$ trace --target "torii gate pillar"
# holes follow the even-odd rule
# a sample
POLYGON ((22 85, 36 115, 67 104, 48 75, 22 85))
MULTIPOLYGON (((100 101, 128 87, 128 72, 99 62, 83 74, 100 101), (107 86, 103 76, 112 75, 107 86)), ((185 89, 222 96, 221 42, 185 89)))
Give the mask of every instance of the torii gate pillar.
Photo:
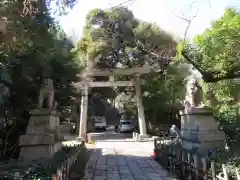
POLYGON ((79 137, 78 135, 77 140, 86 140, 87 123, 88 104, 88 86, 86 85, 84 85, 82 89, 81 98, 81 107, 80 118, 79 133, 79 137))
POLYGON ((138 76, 135 76, 135 81, 136 97, 136 101, 138 112, 138 118, 140 134, 140 138, 143 138, 148 137, 147 132, 146 124, 145 119, 144 108, 142 100, 141 86, 140 75, 136 75, 138 76))

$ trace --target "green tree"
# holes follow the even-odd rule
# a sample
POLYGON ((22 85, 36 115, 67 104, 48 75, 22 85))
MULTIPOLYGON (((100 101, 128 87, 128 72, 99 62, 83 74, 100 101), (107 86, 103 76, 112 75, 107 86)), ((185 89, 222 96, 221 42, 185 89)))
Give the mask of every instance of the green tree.
POLYGON ((192 48, 189 44, 183 43, 185 46, 181 52, 185 59, 191 64, 202 74, 202 78, 205 82, 210 83, 216 82, 227 79, 232 79, 240 77, 239 69, 239 65, 238 58, 239 60, 238 45, 238 34, 237 30, 239 27, 238 23, 239 19, 239 12, 235 9, 231 8, 226 10, 225 14, 218 20, 212 24, 212 28, 205 31, 203 35, 198 35, 195 39, 197 45, 203 47, 200 49, 192 48), (218 55, 215 54, 218 53, 218 55))
MULTIPOLYGON (((157 69, 160 69, 160 73, 152 75, 153 74, 141 76, 146 80, 146 86, 143 87, 145 95, 144 96, 144 102, 146 109, 146 113, 147 117, 155 119, 157 114, 162 111, 167 111, 167 105, 174 104, 176 98, 180 97, 184 88, 183 81, 186 73, 181 73, 182 69, 177 62, 172 62, 172 66, 169 70, 165 71, 170 62, 167 58, 175 55, 177 42, 173 40, 172 36, 155 24, 144 22, 135 18, 131 11, 124 7, 118 7, 107 10, 95 9, 89 12, 86 18, 86 25, 84 29, 84 33, 82 38, 77 45, 77 52, 78 56, 82 57, 82 66, 100 68, 119 67, 123 68, 140 67, 146 64, 150 64, 157 69), (165 60, 158 57, 166 57, 165 60)), ((124 91, 127 98, 133 98, 134 88, 118 88, 113 95, 119 94, 124 91)), ((131 102, 125 103, 129 108, 133 109, 132 112, 136 112, 133 108, 131 102)), ((120 80, 128 80, 132 77, 116 77, 120 80)), ((114 91, 112 89, 106 92, 114 91)))
MULTIPOLYGON (((84 29, 84 33, 83 37, 79 42, 77 46, 78 51, 79 55, 85 57, 89 65, 93 64, 97 67, 114 67, 118 66, 125 67, 129 67, 140 66, 146 63, 146 59, 150 59, 137 47, 138 43, 143 44, 145 49, 151 50, 159 54, 166 49, 175 49, 176 43, 169 34, 160 29, 157 25, 141 21, 136 19, 131 11, 124 7, 118 7, 110 10, 106 10, 96 9, 89 12, 86 19, 86 25, 84 29)), ((82 63, 86 66, 86 61, 82 63)))
POLYGON ((233 78, 238 76, 234 76, 240 69, 239 41, 240 39, 240 15, 238 11, 234 9, 226 9, 225 13, 221 18, 214 22, 212 24, 211 28, 207 29, 203 34, 196 36, 195 41, 198 49, 197 50, 198 52, 194 55, 200 54, 195 60, 196 63, 200 65, 203 70, 210 72, 217 78, 217 76, 223 77, 222 81, 211 83, 203 83, 203 88, 205 92, 205 100, 208 105, 215 109, 215 111, 220 121, 225 128, 225 130, 231 139, 235 140, 239 139, 239 132, 238 134, 240 128, 239 113, 240 96, 239 92, 240 88, 240 81, 237 79, 227 79, 229 78, 233 78))
POLYGON ((14 12, 22 7, 22 4, 18 1, 12 1, 5 1, 0 3, 1 15, 7 17, 9 22, 7 27, 8 29, 7 34, 3 34, 2 38, 2 43, 0 47, 0 61, 8 70, 11 77, 12 83, 10 87, 10 96, 8 101, 4 104, 4 108, 8 111, 7 116, 8 124, 7 129, 11 129, 11 131, 7 130, 3 137, 4 141, 6 140, 6 136, 8 136, 7 150, 5 149, 3 153, 10 155, 15 148, 20 134, 24 133, 29 117, 29 110, 36 107, 39 90, 42 79, 46 74, 54 80, 56 92, 56 100, 58 101, 60 110, 67 106, 72 107, 72 101, 77 93, 73 87, 72 89, 71 83, 77 79, 77 74, 80 70, 78 61, 75 57, 74 53, 72 50, 73 47, 56 23, 54 23, 47 10, 44 3, 41 1, 38 5, 39 10, 33 15, 28 15, 23 17, 19 16, 19 12, 13 13, 8 12, 14 12), (5 37, 10 38, 9 41, 5 41, 5 37))

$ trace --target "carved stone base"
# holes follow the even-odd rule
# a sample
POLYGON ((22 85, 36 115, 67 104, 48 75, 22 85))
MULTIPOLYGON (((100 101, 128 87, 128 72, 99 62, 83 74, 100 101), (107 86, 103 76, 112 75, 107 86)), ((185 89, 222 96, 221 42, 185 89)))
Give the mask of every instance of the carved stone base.
POLYGON ((181 138, 181 140, 183 148, 190 150, 194 149, 192 148, 197 148, 199 152, 204 152, 213 149, 221 149, 223 150, 225 146, 225 136, 224 132, 220 131, 207 131, 203 132, 191 131, 182 131, 183 138, 181 138))
POLYGON ((55 138, 54 134, 41 133, 39 134, 28 134, 20 136, 20 144, 18 145, 23 146, 30 145, 28 146, 43 145, 47 145, 55 143, 55 138))
POLYGON ((24 161, 29 161, 38 159, 43 158, 50 158, 58 151, 62 148, 62 143, 58 143, 54 144, 39 145, 33 146, 22 146, 20 152, 19 160, 24 161))
POLYGON ((52 111, 48 109, 36 109, 30 112, 31 116, 27 128, 26 132, 31 134, 32 133, 36 134, 41 133, 52 132, 58 128, 59 128, 60 125, 59 120, 59 113, 55 111, 52 111))
POLYGON ((185 130, 181 132, 183 137, 186 139, 191 139, 193 141, 199 141, 203 142, 214 141, 221 141, 225 140, 225 135, 223 131, 189 131, 185 130))
POLYGON ((50 157, 57 151, 61 148, 63 137, 61 137, 59 130, 60 130, 59 123, 59 117, 57 112, 56 111, 52 111, 48 109, 36 109, 32 111, 31 110, 31 115, 28 126, 27 127, 26 134, 21 136, 20 137, 19 144, 21 148, 20 152, 20 156, 19 159, 28 160, 32 160, 42 158, 48 158, 50 157))
POLYGON ((196 148, 196 152, 200 153, 201 154, 208 154, 206 153, 210 150, 216 149, 220 150, 224 150, 225 143, 223 142, 225 141, 218 141, 212 142, 214 141, 204 142, 194 142, 186 140, 182 140, 182 147, 187 150, 192 151, 196 148))
POLYGON ((180 111, 181 119, 181 142, 183 147, 189 150, 191 150, 195 148, 197 148, 199 152, 204 151, 210 150, 215 148, 222 149, 225 147, 225 140, 226 138, 224 132, 219 130, 219 125, 216 121, 210 108, 204 107, 200 108, 196 107, 191 107, 184 111, 180 111))

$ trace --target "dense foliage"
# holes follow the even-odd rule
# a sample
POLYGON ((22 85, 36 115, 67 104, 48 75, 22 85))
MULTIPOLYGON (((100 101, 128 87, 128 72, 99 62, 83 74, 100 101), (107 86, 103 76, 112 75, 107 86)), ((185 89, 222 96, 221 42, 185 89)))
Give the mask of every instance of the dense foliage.
POLYGON ((72 46, 65 36, 62 30, 53 22, 48 13, 44 4, 39 3, 38 8, 38 12, 33 15, 29 15, 22 17, 17 13, 8 13, 21 8, 22 4, 17 1, 4 1, 0 3, 1 15, 7 17, 8 21, 7 29, 8 29, 7 33, 1 35, 0 58, 0 62, 7 68, 12 80, 12 84, 10 87, 10 98, 1 108, 5 113, 0 115, 4 117, 7 125, 5 131, 1 130, 2 134, 2 142, 3 154, 12 155, 17 151, 17 144, 19 135, 24 133, 29 117, 29 110, 36 107, 40 85, 42 81, 43 77, 51 77, 54 81, 56 92, 56 99, 59 105, 59 110, 67 106, 72 106, 73 98, 75 95, 75 90, 70 86, 72 81, 76 81, 76 75, 79 71, 79 66, 77 61, 74 57, 74 53, 71 52, 72 46))
MULTIPOLYGON (((77 52, 79 56, 83 57, 82 65, 90 67, 131 67, 142 66, 150 63, 158 68, 163 69, 160 74, 152 74, 141 76, 147 83, 143 87, 144 102, 147 121, 158 121, 162 123, 168 118, 161 116, 167 111, 169 115, 179 101, 184 99, 184 84, 185 79, 188 75, 189 67, 183 63, 182 59, 181 51, 190 47, 180 42, 177 47, 177 42, 174 41, 171 36, 155 25, 136 19, 132 13, 127 8, 119 7, 108 10, 95 9, 88 14, 84 31, 84 35, 77 45, 77 52), (154 53, 159 56, 166 51, 165 56, 174 56, 177 48, 179 52, 172 62, 167 62, 161 61, 150 53, 145 53, 146 51, 154 53), (140 43, 145 52, 138 47, 140 43)), ((217 80, 212 83, 206 83, 202 82, 204 93, 204 99, 206 104, 213 108, 217 118, 228 137, 228 143, 232 145, 239 141, 239 86, 239 80, 235 79, 229 80, 226 75, 232 72, 238 72, 240 68, 239 59, 239 49, 238 45, 240 38, 239 33, 240 17, 239 13, 234 9, 226 9, 225 14, 219 19, 212 23, 212 27, 206 30, 203 34, 199 35, 195 38, 195 51, 190 50, 189 52, 195 63, 203 70, 212 74, 216 78, 215 76, 225 77, 222 81, 217 80)), ((123 89, 111 89, 113 95, 112 98, 116 98, 116 94, 122 93, 120 99, 126 105, 125 108, 132 109, 132 114, 136 113, 133 102, 128 99, 133 99, 134 91, 132 88, 123 89)), ((119 79, 124 79, 120 76, 119 79)))
MULTIPOLYGON (((230 146, 230 149, 228 153, 224 152, 220 157, 220 162, 230 165, 230 170, 235 170, 232 167, 240 165, 239 146, 238 144, 240 140, 239 131, 240 133, 240 96, 239 92, 240 88, 239 74, 240 66, 239 52, 240 28, 240 13, 235 9, 226 9, 226 10, 223 16, 214 22, 210 28, 206 29, 204 33, 196 36, 195 40, 196 48, 188 52, 189 56, 195 64, 193 65, 198 67, 203 71, 211 73, 214 77, 213 83, 207 83, 203 81, 202 84, 204 92, 204 96, 205 104, 213 108, 216 116, 227 136, 227 141, 230 146), (217 76, 220 76, 219 80, 217 76)), ((179 44, 179 50, 184 49, 184 48, 189 50, 189 46, 183 46, 183 44, 179 44)))
MULTIPOLYGON (((223 74, 230 71, 239 71, 240 69, 239 51, 240 29, 240 14, 234 9, 227 9, 224 15, 218 20, 212 23, 212 27, 206 30, 202 35, 198 35, 195 40, 200 52, 202 56, 198 63, 205 69, 213 71, 221 71, 223 74)), ((220 121, 225 124, 225 123, 229 124, 226 127, 230 138, 236 140, 240 140, 239 131, 239 117, 240 119, 239 112, 239 97, 240 83, 238 79, 226 80, 220 81, 216 83, 204 83, 203 85, 205 93, 205 97, 208 104, 215 109, 220 121)))
MULTIPOLYGON (((180 66, 174 65, 168 70, 166 72, 166 68, 170 62, 165 59, 165 61, 157 58, 150 53, 145 53, 149 51, 160 56, 168 57, 175 54, 177 42, 174 41, 170 34, 161 29, 155 24, 153 24, 136 19, 131 11, 124 7, 117 7, 107 10, 95 9, 89 12, 86 18, 86 23, 83 36, 77 45, 77 50, 78 56, 82 57, 82 66, 101 68, 119 67, 123 68, 130 67, 140 67, 146 64, 151 64, 158 69, 162 69, 161 73, 144 76, 142 78, 146 80, 146 85, 144 88, 144 102, 146 109, 146 115, 151 119, 155 120, 157 115, 159 115, 160 109, 164 111, 168 110, 167 105, 173 104, 178 97, 182 94, 183 87, 183 78, 187 73, 182 73, 178 74, 181 70, 180 66)), ((117 94, 124 92, 126 99, 133 98, 134 92, 133 88, 126 88, 108 89, 107 93, 106 93, 106 87, 102 92, 108 94, 108 98, 115 98, 117 94)), ((122 100, 126 104, 125 108, 135 111, 131 102, 122 100)), ((129 79, 133 77, 118 77, 118 79, 129 79)))
POLYGON ((70 165, 69 163, 69 158, 75 157, 77 159, 75 163, 71 165, 71 169, 67 172, 62 172, 60 176, 70 176, 74 173, 74 177, 77 177, 76 176, 80 178, 83 176, 84 172, 85 164, 86 164, 88 159, 88 155, 85 146, 86 145, 80 144, 79 145, 71 146, 64 145, 60 150, 55 153, 53 157, 49 158, 40 158, 36 160, 28 162, 20 160, 12 160, 8 161, 0 162, 0 167, 2 171, 0 175, 1 180, 2 179, 16 179, 20 180, 27 179, 52 179, 53 176, 55 176, 61 167, 65 167, 70 165), (76 168, 78 169, 78 172, 74 171, 76 168))
MULTIPOLYGON (((1 17, 7 17, 7 32, 0 35, 0 61, 11 76, 12 83, 8 85, 10 89, 10 98, 1 108, 1 117, 6 120, 6 128, 1 133, 2 142, 1 146, 2 150, 1 154, 12 156, 17 152, 17 141, 20 134, 24 133, 29 117, 29 110, 36 106, 39 88, 43 77, 51 77, 54 81, 56 89, 56 98, 59 103, 59 109, 66 112, 74 107, 75 91, 70 85, 76 78, 81 69, 87 67, 90 72, 92 68, 115 68, 140 67, 150 63, 154 68, 155 73, 141 76, 146 82, 142 89, 147 122, 172 123, 168 121, 175 118, 176 105, 184 98, 185 79, 189 74, 189 67, 183 63, 181 53, 185 46, 175 41, 172 36, 155 24, 144 22, 134 17, 133 13, 125 7, 116 7, 108 10, 96 9, 89 12, 86 18, 83 37, 79 41, 74 52, 73 47, 59 27, 49 15, 44 1, 37 1, 38 11, 31 15, 20 16, 19 9, 23 8, 22 2, 13 0, 0 2, 1 17), (169 61, 168 57, 177 56, 169 61)), ((211 28, 195 38, 197 52, 192 52, 191 56, 195 56, 194 62, 202 69, 209 72, 222 72, 218 75, 224 75, 230 72, 238 72, 240 68, 239 60, 240 20, 240 13, 234 9, 227 9, 224 15, 212 24, 211 28)), ((240 81, 237 79, 225 80, 213 83, 202 83, 204 92, 205 103, 214 109, 216 115, 222 127, 228 135, 230 144, 234 144, 240 140, 239 106, 240 102, 240 81)), ((136 115, 136 110, 134 102, 134 88, 93 88, 90 94, 89 112, 104 116, 110 108, 107 99, 112 102, 117 101, 122 102, 131 115, 136 115)), ((115 77, 119 80, 128 80, 133 77, 115 77)), ((102 77, 98 77, 98 80, 107 80, 102 77)))

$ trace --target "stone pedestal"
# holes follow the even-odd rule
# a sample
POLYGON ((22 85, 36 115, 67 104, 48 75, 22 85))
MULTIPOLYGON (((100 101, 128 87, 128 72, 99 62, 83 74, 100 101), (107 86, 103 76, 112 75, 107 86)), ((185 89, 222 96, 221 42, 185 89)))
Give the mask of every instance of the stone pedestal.
POLYGON ((181 119, 181 140, 183 148, 190 150, 196 149, 199 152, 207 152, 207 151, 215 148, 222 149, 225 147, 225 136, 224 132, 219 130, 219 126, 214 117, 212 112, 210 108, 204 107, 200 108, 194 107, 190 107, 189 109, 182 111, 180 111, 181 119))
POLYGON ((23 161, 33 160, 41 158, 48 158, 50 157, 57 151, 62 148, 62 138, 59 133, 60 127, 58 112, 46 109, 36 109, 32 111, 31 110, 31 115, 28 126, 27 125, 26 134, 21 136, 20 135, 20 139, 19 144, 21 148, 20 153, 19 160, 25 160, 23 161))
POLYGON ((145 139, 150 138, 150 135, 146 134, 139 134, 139 139, 145 139))

